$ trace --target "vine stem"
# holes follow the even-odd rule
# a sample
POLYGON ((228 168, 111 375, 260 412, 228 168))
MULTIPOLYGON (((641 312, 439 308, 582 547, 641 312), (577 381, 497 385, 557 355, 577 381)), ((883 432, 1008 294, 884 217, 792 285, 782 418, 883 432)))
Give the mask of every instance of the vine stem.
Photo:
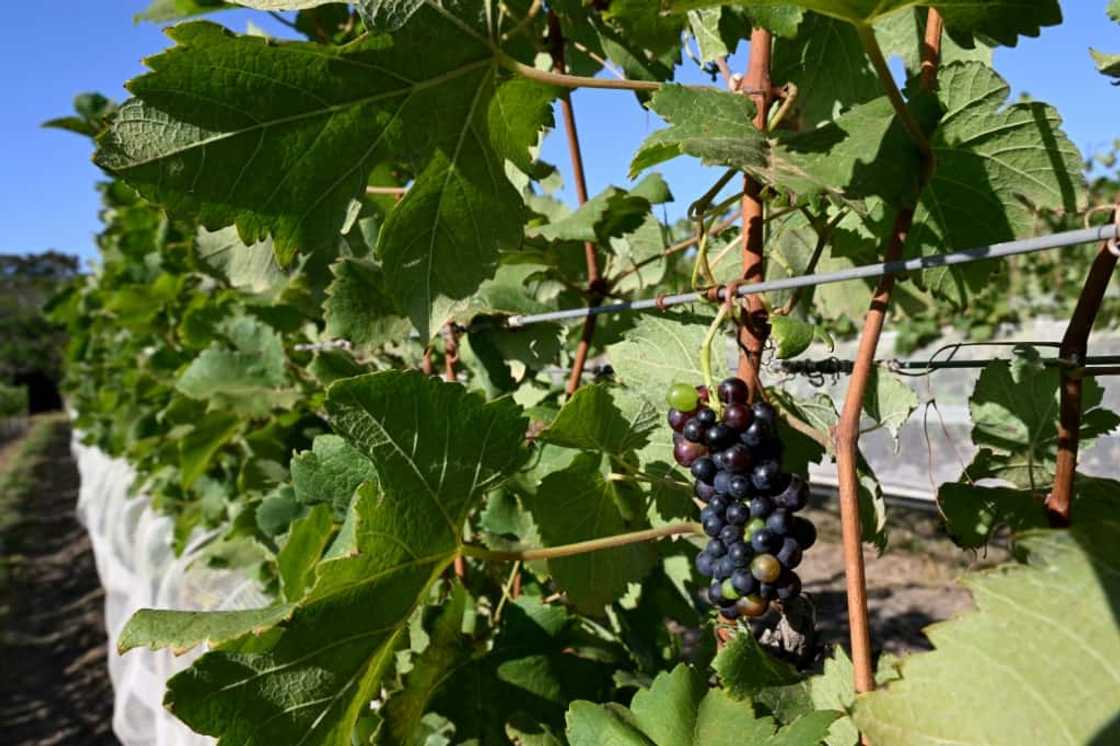
MULTIPOLYGON (((760 295, 751 293, 743 299, 743 323, 739 325, 738 340, 740 351, 737 375, 747 383, 751 401, 765 398, 759 371, 764 347, 769 334, 768 313, 760 295)), ((744 178, 744 191, 741 201, 743 229, 742 264, 744 282, 762 282, 765 277, 764 240, 764 204, 762 200, 763 185, 747 174, 744 178)), ((755 103, 756 113, 753 125, 761 131, 765 131, 773 98, 771 75, 772 38, 771 32, 756 26, 751 33, 747 74, 742 85, 755 103)))
POLYGON ((549 85, 567 89, 586 88, 608 89, 634 91, 657 91, 663 86, 660 82, 623 79, 594 78, 570 75, 562 72, 542 70, 522 63, 510 57, 499 50, 495 50, 497 60, 505 68, 523 77, 549 85))
MULTIPOLYGON (((873 671, 859 507, 858 450, 862 405, 875 364, 875 356, 892 295, 895 279, 894 275, 885 275, 880 280, 866 317, 843 408, 834 432, 835 447, 839 481, 839 496, 850 633, 856 693, 872 691, 875 686, 873 671)), ((931 73, 922 75, 922 85, 930 91, 936 83, 936 69, 939 63, 942 26, 939 13, 930 8, 922 50, 923 70, 932 69, 931 73)), ((901 106, 900 117, 916 125, 907 112, 871 30, 860 28, 861 36, 888 92, 894 91, 901 106)), ((910 207, 899 209, 884 256, 887 262, 899 259, 913 220, 914 210, 910 207)), ((932 172, 928 159, 919 178, 923 187, 932 172)))
POLYGON ((475 545, 462 545, 461 550, 462 555, 486 561, 528 561, 554 559, 584 554, 681 535, 701 535, 704 531, 698 522, 682 522, 645 530, 611 536, 559 546, 515 551, 492 550, 475 545))
MULTIPOLYGON (((1058 447, 1054 485, 1046 501, 1046 506, 1051 524, 1055 526, 1069 526, 1071 518, 1071 505, 1077 464, 1082 414, 1083 377, 1080 370, 1063 367, 1061 371, 1061 387, 1058 435, 1058 447)), ((1088 339, 1118 261, 1105 242, 1091 267, 1059 349, 1059 358, 1084 361, 1088 351, 1088 339)), ((1120 201, 1113 217, 1120 225, 1120 201)))
MULTIPOLYGON (((572 101, 569 92, 565 91, 560 97, 560 103, 578 203, 582 205, 588 201, 588 194, 582 156, 572 101)), ((595 317, 589 314, 584 319, 569 378, 566 385, 566 393, 570 397, 580 386, 596 325, 595 317)), ((606 289, 601 277, 594 243, 589 241, 584 244, 588 283, 588 306, 595 306, 601 301, 606 289)), ((558 18, 553 10, 548 10, 548 36, 553 68, 553 74, 563 76, 565 69, 565 42, 558 18)))
MULTIPOLYGON (((872 27, 868 25, 858 24, 856 27, 863 46, 884 87, 887 96, 905 128, 919 147, 924 162, 930 162, 931 150, 929 142, 921 127, 909 109, 895 81, 872 27)), ((936 19, 931 17, 927 21, 926 35, 921 52, 922 61, 922 86, 931 91, 936 79, 937 62, 929 63, 927 61, 940 57, 940 40, 942 29, 941 17, 938 13, 936 19), (931 54, 931 40, 936 36, 936 54, 931 54)))

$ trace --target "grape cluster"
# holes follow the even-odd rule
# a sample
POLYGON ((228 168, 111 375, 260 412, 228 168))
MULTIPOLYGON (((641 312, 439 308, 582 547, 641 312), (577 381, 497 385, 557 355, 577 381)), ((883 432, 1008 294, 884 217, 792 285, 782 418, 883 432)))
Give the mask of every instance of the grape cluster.
POLYGON ((701 524, 710 541, 694 562, 699 573, 712 580, 704 596, 727 619, 762 616, 774 599, 787 601, 799 595, 802 583, 794 570, 802 560, 802 553, 816 541, 816 529, 808 519, 794 514, 806 505, 809 485, 799 476, 781 472, 782 445, 777 434, 775 409, 765 402, 748 403, 749 392, 745 382, 731 377, 720 384, 717 393, 722 406, 722 418, 709 405, 707 388, 675 383, 670 389, 668 421, 674 432, 674 459, 695 477, 694 494, 704 506, 700 513, 701 524))

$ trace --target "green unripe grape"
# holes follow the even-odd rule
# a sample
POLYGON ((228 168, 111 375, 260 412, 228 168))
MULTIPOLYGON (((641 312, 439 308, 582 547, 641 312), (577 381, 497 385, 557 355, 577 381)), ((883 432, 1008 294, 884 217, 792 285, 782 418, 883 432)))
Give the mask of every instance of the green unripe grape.
POLYGON ((697 408, 699 401, 699 395, 694 387, 684 383, 675 383, 669 389, 667 396, 667 403, 672 408, 684 412, 690 412, 697 408))
POLYGON ((736 608, 742 616, 753 618, 761 616, 768 610, 769 602, 757 595, 753 594, 739 599, 736 604, 736 608))
POLYGON ((764 583, 772 583, 777 580, 781 573, 782 567, 777 558, 770 554, 760 554, 753 559, 750 566, 751 571, 755 578, 764 583))
POLYGON ((754 518, 746 525, 745 534, 748 538, 758 531, 766 527, 766 521, 762 518, 754 518))
POLYGON ((738 599, 740 594, 737 592, 731 582, 730 578, 723 580, 720 591, 723 598, 729 600, 733 600, 738 599))

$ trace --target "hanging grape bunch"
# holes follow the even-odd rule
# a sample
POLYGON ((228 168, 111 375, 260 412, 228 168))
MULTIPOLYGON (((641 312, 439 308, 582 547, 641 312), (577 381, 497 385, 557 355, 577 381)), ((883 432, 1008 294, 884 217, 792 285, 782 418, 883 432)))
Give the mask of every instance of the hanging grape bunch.
POLYGON ((711 539, 695 561, 697 571, 712 581, 706 592, 707 599, 727 619, 762 616, 774 600, 788 601, 800 595, 801 582, 794 570, 802 560, 802 553, 816 540, 816 530, 808 519, 794 514, 806 505, 809 487, 802 477, 781 472, 782 445, 777 433, 775 408, 763 401, 748 404, 748 387, 738 378, 725 379, 717 388, 722 418, 709 404, 708 389, 677 383, 670 388, 668 421, 674 432, 674 459, 695 477, 694 494, 704 506, 699 515, 703 530, 711 539))

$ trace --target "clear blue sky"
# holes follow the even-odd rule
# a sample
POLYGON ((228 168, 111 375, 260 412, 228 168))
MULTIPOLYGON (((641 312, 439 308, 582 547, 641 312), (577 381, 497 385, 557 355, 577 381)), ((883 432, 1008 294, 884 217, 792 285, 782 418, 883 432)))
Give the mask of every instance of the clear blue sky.
MULTIPOLYGON (((64 13, 57 3, 14 3, 5 14, 7 31, 0 43, 0 79, 7 103, 0 121, 0 141, 5 144, 0 162, 0 253, 21 253, 56 249, 90 258, 96 256, 92 237, 98 230, 98 195, 93 188, 101 173, 91 164, 89 140, 69 133, 39 127, 42 121, 70 113, 74 94, 96 90, 118 100, 126 96, 121 83, 143 71, 141 59, 168 46, 158 25, 132 23, 132 16, 144 8, 149 0, 67 0, 64 13)), ((1066 23, 997 53, 996 65, 1017 93, 1029 91, 1035 98, 1055 105, 1064 117, 1066 131, 1083 152, 1097 152, 1120 135, 1120 89, 1112 88, 1094 69, 1087 52, 1089 46, 1120 52, 1120 28, 1105 17, 1106 0, 1063 0, 1066 23)), ((573 96, 592 194, 610 184, 625 185, 628 161, 640 139, 660 125, 657 119, 640 108, 629 93, 580 90, 573 96)), ((677 203, 668 213, 674 219, 715 177, 688 159, 678 159, 662 169, 676 193, 677 203)), ((285 29, 262 13, 230 10, 213 17, 238 32, 251 20, 272 34, 283 35, 285 29)), ((545 142, 543 157, 568 173, 567 157, 561 137, 554 133, 545 142)), ((682 79, 701 80, 694 64, 685 63, 682 79)))

